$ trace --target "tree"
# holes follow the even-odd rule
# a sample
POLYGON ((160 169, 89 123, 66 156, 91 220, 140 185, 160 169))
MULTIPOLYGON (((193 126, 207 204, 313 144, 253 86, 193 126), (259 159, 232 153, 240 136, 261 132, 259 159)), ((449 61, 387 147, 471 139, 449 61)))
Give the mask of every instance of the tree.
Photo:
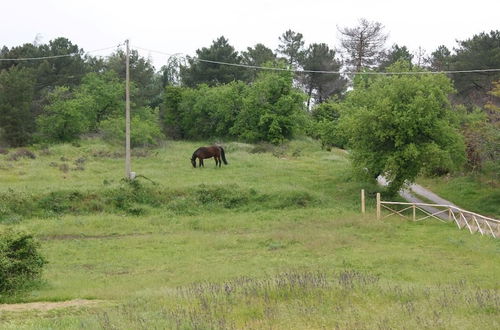
POLYGON ((243 57, 242 62, 245 64, 255 66, 261 66, 268 62, 274 62, 276 59, 276 55, 271 49, 260 43, 259 43, 252 47, 247 47, 247 51, 242 52, 243 57))
POLYGON ((297 68, 301 66, 304 55, 304 45, 303 36, 301 33, 297 33, 291 30, 287 30, 279 39, 280 43, 278 47, 277 52, 284 55, 287 60, 289 65, 293 68, 297 68))
POLYGON ((85 61, 84 51, 76 45, 66 38, 61 37, 52 40, 47 44, 29 43, 9 49, 5 46, 0 55, 1 57, 13 59, 18 58, 45 57, 52 57, 46 59, 34 61, 0 61, 0 67, 5 69, 14 67, 31 69, 34 81, 34 89, 31 106, 32 124, 32 129, 34 126, 35 118, 43 112, 43 108, 46 103, 48 94, 53 91, 56 86, 66 86, 72 89, 77 87, 80 83, 83 76, 93 68, 85 61))
MULTIPOLYGON (((363 79, 355 83, 354 90, 349 93, 346 102, 346 110, 342 113, 339 124, 348 140, 348 145, 351 150, 353 165, 358 171, 374 178, 381 174, 387 177, 390 182, 389 191, 395 193, 407 182, 412 182, 422 172, 441 174, 448 172, 461 166, 465 160, 463 139, 451 119, 451 108, 448 96, 453 90, 451 82, 445 75, 398 75, 374 77, 369 80, 363 79)), ((411 70, 407 64, 399 62, 387 69, 392 72, 405 72, 411 70)))
POLYGON ((162 84, 162 88, 165 88, 167 86, 175 86, 180 85, 181 81, 180 70, 182 63, 182 58, 175 56, 170 56, 167 61, 167 64, 161 67, 160 71, 162 84))
POLYGON ((82 84, 72 91, 67 87, 57 87, 53 92, 48 95, 47 100, 48 104, 37 120, 41 135, 52 141, 70 141, 78 138, 81 134, 89 132, 97 132, 101 122, 116 115, 121 115, 123 109, 124 89, 123 84, 114 71, 109 71, 102 73, 89 73, 82 80, 82 84))
POLYGON ((37 125, 39 130, 43 137, 50 141, 67 142, 78 139, 81 134, 88 131, 90 124, 85 112, 88 105, 92 103, 91 97, 87 95, 84 97, 74 98, 68 87, 61 86, 56 88, 53 92, 49 93, 48 98, 48 105, 44 106, 44 111, 37 119, 37 125))
POLYGON ((385 43, 388 35, 383 33, 384 26, 380 23, 376 22, 371 22, 363 18, 359 21, 359 25, 353 28, 349 28, 347 27, 338 29, 341 34, 341 45, 347 54, 347 64, 352 65, 357 73, 365 68, 370 68, 378 63, 380 54, 383 52, 385 43))
MULTIPOLYGON (((277 57, 275 53, 264 45, 259 43, 254 46, 253 48, 249 47, 242 54, 242 63, 247 65, 254 66, 263 66, 267 63, 272 63, 276 61, 277 57)), ((253 70, 249 71, 250 81, 254 81, 257 76, 258 72, 257 68, 253 70)))
MULTIPOLYGON (((164 136, 162 134, 159 123, 159 118, 157 109, 153 109, 148 107, 141 107, 132 112, 131 119, 131 134, 130 139, 132 147, 140 147, 157 145, 164 136)), ((121 114, 107 119, 101 123, 100 127, 104 140, 110 143, 122 144, 125 139, 125 118, 121 114)))
MULTIPOLYGON (((464 41, 459 41, 459 47, 455 50, 456 54, 452 57, 452 66, 453 70, 470 70, 493 69, 498 69, 500 62, 500 30, 492 31, 488 34, 483 32, 464 41)), ((482 106, 487 102, 489 98, 487 93, 491 90, 493 81, 500 80, 500 72, 480 72, 478 73, 458 73, 453 76, 455 87, 458 91, 459 101, 463 101, 467 103, 482 106)))
POLYGON ((451 54, 450 50, 445 46, 441 44, 435 51, 431 53, 430 60, 430 66, 432 70, 437 71, 450 71, 451 54))
POLYGON ((500 158, 500 126, 498 122, 496 123, 489 121, 486 113, 481 108, 476 108, 471 112, 467 111, 466 107, 462 106, 458 106, 456 111, 459 115, 461 132, 464 137, 466 147, 467 163, 469 169, 473 171, 482 169, 486 163, 491 162, 497 169, 496 173, 500 173, 500 166, 499 162, 500 158))
POLYGON ((344 148, 346 142, 338 128, 338 122, 343 109, 344 105, 336 100, 332 99, 319 104, 314 107, 311 112, 312 122, 312 126, 308 134, 314 138, 320 140, 323 148, 328 149, 335 146, 335 147, 344 148))
MULTIPOLYGON (((162 90, 161 81, 155 74, 155 69, 150 60, 140 56, 137 50, 131 50, 129 55, 130 75, 130 79, 134 89, 132 90, 134 103, 138 107, 153 105, 157 105, 159 102, 158 98, 162 90)), ((125 80, 126 70, 125 66, 126 60, 126 55, 124 51, 119 50, 117 52, 110 56, 106 64, 107 70, 112 70, 117 73, 121 80, 125 80)))
POLYGON ((68 55, 73 54, 72 56, 68 56, 56 58, 48 59, 41 62, 38 68, 38 84, 43 87, 66 86, 71 88, 77 86, 80 82, 83 76, 88 72, 88 68, 84 60, 84 51, 76 45, 66 38, 61 37, 50 41, 48 45, 40 45, 39 48, 41 49, 43 56, 51 56, 68 55))
POLYGON ((386 52, 382 54, 381 62, 379 66, 379 70, 383 71, 387 69, 386 68, 399 61, 403 61, 409 64, 410 69, 412 65, 413 56, 408 50, 406 46, 401 47, 395 43, 391 48, 391 49, 386 52))
MULTIPOLYGON (((30 43, 27 43, 20 46, 13 47, 9 49, 8 47, 4 46, 0 53, 0 57, 5 59, 29 58, 46 56, 46 55, 39 46, 36 46, 30 43)), ((4 69, 8 69, 15 66, 20 67, 36 69, 40 64, 40 62, 32 61, 0 61, 0 70, 4 69)))
POLYGON ((13 67, 9 69, 0 71, 0 141, 4 141, 9 145, 15 147, 21 146, 29 143, 35 126, 31 106, 33 101, 35 80, 34 81, 33 69, 13 67))
POLYGON ((242 80, 245 74, 245 70, 239 67, 228 65, 224 65, 212 62, 221 62, 235 64, 241 64, 241 57, 229 43, 230 42, 223 36, 214 41, 209 48, 204 47, 196 51, 197 58, 192 58, 188 57, 188 62, 189 66, 181 66, 180 72, 183 83, 191 88, 204 83, 213 86, 224 84, 237 80, 242 80))
POLYGON ((283 142, 283 140, 291 138, 304 121, 305 112, 303 103, 305 99, 303 93, 293 88, 293 73, 284 71, 286 72, 262 72, 248 91, 243 101, 243 107, 239 113, 234 125, 230 130, 231 134, 238 136, 245 140, 253 142, 258 141, 266 141, 277 144, 283 142))
POLYGON ((163 97, 163 103, 160 109, 160 121, 164 135, 173 139, 180 139, 185 137, 184 129, 181 124, 182 120, 182 113, 180 109, 180 104, 183 99, 183 92, 185 89, 179 86, 166 86, 165 91, 163 97))
MULTIPOLYGON (((320 103, 323 102, 332 95, 339 94, 345 90, 346 80, 344 79, 337 73, 328 74, 316 72, 312 72, 310 73, 304 73, 302 80, 308 96, 307 107, 309 108, 311 99, 313 96, 313 91, 315 100, 320 103)), ((304 70, 315 71, 327 71, 340 72, 341 62, 337 60, 335 51, 330 49, 326 43, 317 44, 315 43, 310 45, 308 49, 305 53, 304 66, 304 70)))
POLYGON ((121 112, 124 108, 124 84, 119 79, 117 75, 114 71, 108 71, 103 73, 89 73, 82 79, 82 83, 76 90, 74 94, 77 103, 86 104, 81 108, 85 108, 84 113, 88 121, 90 131, 96 131, 101 121, 121 112))

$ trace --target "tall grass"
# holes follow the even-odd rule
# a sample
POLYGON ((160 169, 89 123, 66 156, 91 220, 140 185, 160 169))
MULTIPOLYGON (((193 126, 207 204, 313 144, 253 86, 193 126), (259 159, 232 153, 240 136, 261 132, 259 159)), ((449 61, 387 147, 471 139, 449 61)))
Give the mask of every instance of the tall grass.
MULTIPOLYGON (((280 329, 312 329, 328 328, 353 329, 434 328, 489 329, 497 328, 500 305, 500 296, 497 291, 475 287, 465 280, 437 287, 411 284, 400 285, 385 281, 376 276, 352 270, 344 270, 332 273, 301 271, 291 271, 257 278, 241 277, 220 283, 202 282, 159 292, 152 296, 135 298, 117 306, 90 310, 82 315, 47 317, 37 321, 24 323, 21 327, 29 328, 33 325, 50 328, 70 327, 75 328, 125 329, 131 328, 164 329, 257 329, 267 328, 280 329)), ((12 328, 21 325, 14 320, 5 328, 12 328)))

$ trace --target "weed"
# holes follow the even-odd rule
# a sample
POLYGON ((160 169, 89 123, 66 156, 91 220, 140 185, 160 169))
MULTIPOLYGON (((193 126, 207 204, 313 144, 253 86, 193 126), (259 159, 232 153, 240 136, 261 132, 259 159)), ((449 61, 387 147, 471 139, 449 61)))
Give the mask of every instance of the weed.
POLYGON ((69 168, 70 169, 68 165, 69 164, 64 163, 62 165, 61 163, 58 167, 61 172, 65 173, 69 172, 69 168))
POLYGON ((35 159, 36 159, 36 155, 31 151, 23 148, 24 149, 19 149, 14 152, 8 156, 7 160, 14 161, 16 161, 22 158, 35 159))

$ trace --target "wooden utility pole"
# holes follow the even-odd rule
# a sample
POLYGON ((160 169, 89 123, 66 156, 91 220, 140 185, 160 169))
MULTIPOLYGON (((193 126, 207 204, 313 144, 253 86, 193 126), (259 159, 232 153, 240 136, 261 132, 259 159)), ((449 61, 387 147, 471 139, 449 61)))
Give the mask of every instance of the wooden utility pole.
POLYGON ((130 138, 130 89, 129 56, 129 40, 125 40, 126 48, 126 85, 125 83, 126 90, 126 109, 125 134, 126 138, 125 145, 125 177, 128 179, 132 179, 131 174, 131 161, 130 138))
POLYGON ((377 220, 380 220, 381 216, 381 197, 380 193, 377 193, 376 196, 376 214, 377 220))
POLYGON ((365 214, 365 191, 363 188, 361 191, 361 210, 362 214, 365 214))

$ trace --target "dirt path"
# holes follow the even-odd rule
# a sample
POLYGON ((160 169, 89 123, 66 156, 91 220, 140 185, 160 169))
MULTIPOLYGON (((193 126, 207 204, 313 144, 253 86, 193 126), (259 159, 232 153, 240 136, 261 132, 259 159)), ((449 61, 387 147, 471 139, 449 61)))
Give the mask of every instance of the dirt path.
MULTIPOLYGON (((419 185, 414 183, 407 188, 399 191, 399 195, 409 202, 414 203, 430 203, 427 201, 423 201, 416 196, 416 194, 425 198, 433 203, 443 205, 448 205, 458 207, 453 203, 449 201, 442 198, 431 191, 419 185)), ((432 214, 439 212, 440 210, 436 208, 428 206, 422 206, 421 208, 432 214)), ((378 183, 383 186, 387 186, 387 180, 383 177, 379 176, 377 179, 378 183)), ((448 220, 448 215, 441 213, 436 215, 444 220, 448 220)))
POLYGON ((37 302, 29 303, 7 304, 0 304, 0 311, 13 312, 20 312, 32 310, 45 311, 56 309, 72 307, 82 307, 93 306, 99 304, 103 302, 102 300, 93 300, 77 299, 72 300, 57 302, 37 302))
MULTIPOLYGON (((472 233, 479 232, 483 235, 490 235, 496 238, 500 237, 500 222, 497 220, 479 215, 478 214, 462 210, 457 213, 453 212, 457 217, 453 216, 454 220, 460 228, 467 228, 472 233)), ((410 186, 399 191, 399 195, 409 202, 414 203, 435 204, 452 206, 459 210, 461 208, 451 202, 442 198, 429 190, 417 184, 411 184, 410 186), (427 199, 422 201, 419 197, 427 199)), ((419 206, 419 208, 445 221, 452 221, 448 212, 443 212, 443 208, 439 209, 431 206, 419 206)), ((380 185, 385 186, 388 184, 384 177, 379 176, 377 180, 380 185)))

